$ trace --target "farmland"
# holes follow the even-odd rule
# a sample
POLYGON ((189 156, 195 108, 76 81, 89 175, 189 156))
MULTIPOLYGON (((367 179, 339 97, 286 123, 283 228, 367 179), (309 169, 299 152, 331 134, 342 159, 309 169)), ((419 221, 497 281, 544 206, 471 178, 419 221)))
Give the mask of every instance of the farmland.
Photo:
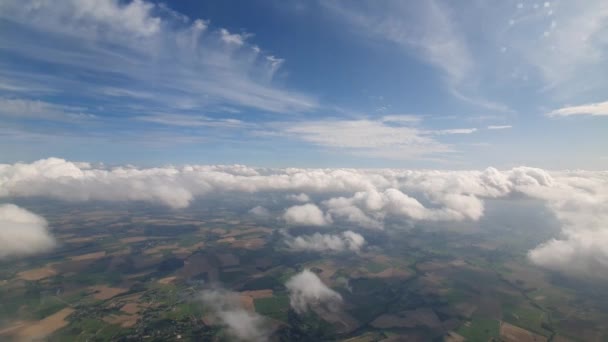
MULTIPOLYGON (((226 339, 225 328, 209 315, 210 308, 200 301, 201 290, 219 287, 234 291, 243 310, 258 314, 272 322, 274 340, 292 340, 300 338, 337 339, 348 341, 412 340, 481 341, 601 341, 608 336, 602 322, 608 321, 605 298, 599 293, 587 293, 573 284, 564 287, 554 276, 531 265, 522 257, 528 246, 515 246, 495 228, 474 235, 437 226, 385 231, 360 231, 370 243, 358 253, 345 252, 325 254, 290 251, 278 232, 286 229, 273 223, 256 221, 246 215, 210 209, 182 213, 177 217, 171 212, 151 212, 133 206, 124 212, 87 209, 88 214, 53 215, 58 236, 65 236, 67 242, 47 256, 0 264, 0 299, 3 303, 0 313, 0 339, 25 339, 43 337, 49 340, 111 340, 121 336, 127 340, 148 338, 198 340, 207 338, 226 339), (285 282, 292 276, 305 268, 315 272, 321 281, 341 295, 344 303, 337 312, 319 306, 302 315, 293 312, 285 282)), ((538 233, 529 233, 528 239, 542 240, 538 233)))

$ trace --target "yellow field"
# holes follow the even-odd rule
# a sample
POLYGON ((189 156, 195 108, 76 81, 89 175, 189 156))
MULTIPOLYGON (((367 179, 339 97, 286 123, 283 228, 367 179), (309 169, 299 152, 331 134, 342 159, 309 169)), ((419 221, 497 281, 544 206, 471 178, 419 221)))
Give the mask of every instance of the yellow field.
POLYGON ((17 275, 18 278, 23 280, 34 281, 50 277, 56 275, 58 272, 48 265, 47 267, 38 268, 20 272, 17 275))
MULTIPOLYGON (((75 310, 71 308, 65 308, 39 321, 27 323, 20 322, 15 328, 5 335, 16 337, 17 340, 29 341, 36 340, 42 340, 57 330, 67 325, 68 323, 65 319, 75 310)), ((3 335, 1 331, 0 335, 3 335)))
POLYGON ((99 259, 106 256, 106 252, 104 251, 98 251, 100 252, 96 252, 84 254, 76 256, 70 257, 70 260, 75 261, 94 260, 99 259))
POLYGON ((501 322, 500 329, 500 336, 502 341, 509 342, 546 342, 547 338, 543 336, 539 335, 505 322, 501 322))
POLYGON ((128 291, 128 289, 122 288, 118 288, 110 287, 106 285, 95 285, 97 286, 92 286, 87 289, 94 291, 93 296, 96 299, 100 300, 104 300, 109 299, 116 296, 120 294, 128 291))

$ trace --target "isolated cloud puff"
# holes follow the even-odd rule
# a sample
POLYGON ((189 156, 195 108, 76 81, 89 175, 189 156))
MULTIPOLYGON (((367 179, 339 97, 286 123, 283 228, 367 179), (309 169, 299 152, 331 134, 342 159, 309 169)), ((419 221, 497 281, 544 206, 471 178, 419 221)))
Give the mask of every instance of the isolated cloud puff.
POLYGON ((364 237, 357 233, 350 231, 346 231, 340 234, 326 234, 316 233, 312 235, 305 235, 287 239, 286 243, 292 251, 316 251, 320 252, 327 251, 332 251, 337 252, 348 251, 359 252, 362 247, 366 242, 364 237))
POLYGON ((291 307, 298 313, 303 313, 317 305, 322 305, 331 310, 336 311, 342 302, 342 298, 340 294, 326 286, 319 278, 316 274, 306 269, 295 275, 288 280, 285 285, 289 292, 291 307))
POLYGON ((509 129, 513 127, 512 125, 491 125, 487 126, 487 129, 492 130, 500 130, 509 129))
POLYGON ((608 281, 608 275, 606 271, 608 267, 608 231, 584 231, 572 233, 564 239, 553 239, 542 244, 528 253, 530 260, 536 264, 555 271, 560 271, 573 276, 581 276, 587 278, 601 278, 608 281))
POLYGON ((32 255, 48 251, 52 249, 55 245, 55 241, 48 230, 46 220, 40 216, 12 204, 0 205, 0 259, 11 257, 18 257, 32 255))
POLYGON ((270 214, 269 210, 264 207, 260 206, 257 206, 249 210, 249 213, 257 217, 262 218, 266 218, 270 217, 271 214, 270 214))
POLYGON ((293 225, 320 226, 324 226, 330 224, 332 221, 330 216, 324 215, 322 211, 316 205, 312 204, 306 204, 302 205, 293 206, 287 209, 284 214, 283 217, 288 224, 293 225))
POLYGON ((215 318, 219 320, 220 325, 224 326, 229 334, 235 339, 241 341, 268 341, 273 331, 271 324, 267 319, 257 313, 245 310, 242 306, 240 302, 238 293, 233 292, 222 289, 208 289, 201 293, 200 298, 206 308, 210 309, 215 318))
POLYGON ((288 199, 293 201, 305 203, 310 201, 310 197, 306 194, 305 193, 302 193, 298 194, 291 194, 286 197, 288 199))

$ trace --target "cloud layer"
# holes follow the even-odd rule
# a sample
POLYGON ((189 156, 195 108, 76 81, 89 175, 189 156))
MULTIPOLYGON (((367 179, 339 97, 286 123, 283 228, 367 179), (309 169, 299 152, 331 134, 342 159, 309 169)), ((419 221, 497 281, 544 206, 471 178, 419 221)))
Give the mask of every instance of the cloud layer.
MULTIPOLYGON (((292 206, 279 211, 280 219, 292 225, 324 226, 345 223, 365 228, 382 229, 387 219, 409 221, 453 221, 478 220, 484 215, 484 199, 506 197, 518 195, 543 200, 561 223, 563 234, 530 252, 530 259, 539 265, 566 272, 577 268, 593 275, 596 268, 608 269, 605 259, 608 243, 606 232, 608 219, 608 172, 572 171, 549 172, 538 168, 520 167, 502 171, 492 168, 481 171, 456 171, 381 169, 370 170, 352 169, 271 169, 240 166, 202 165, 172 166, 144 169, 132 167, 106 168, 52 158, 29 163, 0 164, 0 198, 44 197, 70 201, 100 200, 107 201, 142 201, 162 204, 172 208, 185 208, 196 198, 204 198, 225 194, 255 194, 262 199, 265 194, 276 193, 283 198, 295 193, 314 198, 316 202, 292 206)), ((323 245, 331 250, 328 242, 336 239, 302 237, 299 246, 323 245)), ((259 208, 251 213, 271 215, 270 211, 259 208)))
POLYGON ((55 241, 48 230, 47 223, 45 219, 31 212, 11 204, 0 205, 0 259, 11 257, 19 257, 33 255, 39 253, 48 251, 55 246, 55 241))

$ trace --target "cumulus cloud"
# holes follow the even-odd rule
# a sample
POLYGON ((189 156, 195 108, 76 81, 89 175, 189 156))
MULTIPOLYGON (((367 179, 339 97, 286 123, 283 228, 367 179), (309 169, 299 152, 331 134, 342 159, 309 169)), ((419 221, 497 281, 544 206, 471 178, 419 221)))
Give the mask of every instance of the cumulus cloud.
POLYGON ((283 217, 288 224, 295 225, 324 226, 330 224, 332 221, 330 216, 324 214, 316 205, 312 204, 305 204, 303 205, 299 205, 293 206, 287 209, 284 214, 283 217))
POLYGON ((257 206, 249 210, 249 213, 253 215, 261 218, 265 218, 270 217, 270 213, 269 210, 261 206, 257 206))
POLYGON ((399 218, 417 220, 444 221, 459 221, 467 219, 478 220, 483 214, 483 202, 477 197, 471 194, 451 193, 441 194, 432 192, 428 197, 434 197, 436 202, 442 204, 442 208, 427 208, 418 200, 395 188, 390 188, 380 192, 373 190, 365 192, 358 192, 349 198, 342 197, 330 199, 324 202, 328 209, 328 213, 333 216, 342 218, 349 222, 370 228, 380 228, 386 215, 391 215, 399 218))
POLYGON ((587 278, 601 278, 608 281, 608 274, 606 274, 608 267, 608 231, 591 231, 571 232, 563 239, 553 239, 542 244, 528 253, 528 256, 533 263, 555 271, 560 271, 573 276, 581 276, 587 278))
POLYGON ((48 229, 46 220, 40 216, 12 204, 0 205, 0 259, 11 257, 18 257, 32 255, 51 250, 55 245, 55 241, 48 229))
POLYGON ((266 318, 254 312, 246 310, 241 306, 238 293, 233 292, 222 289, 210 289, 202 291, 200 298, 205 308, 210 309, 214 318, 218 320, 220 325, 224 326, 229 334, 235 339, 241 341, 268 341, 273 331, 270 323, 266 318))
POLYGON ((566 116, 580 115, 603 116, 608 116, 608 101, 604 102, 586 104, 582 105, 565 107, 557 109, 547 113, 547 116, 553 117, 566 116))
POLYGON ((333 311, 337 310, 342 302, 342 298, 340 294, 325 285, 316 274, 307 269, 305 269, 288 280, 285 285, 289 292, 291 307, 298 313, 303 313, 318 305, 322 305, 333 311))
POLYGON ((365 243, 365 238, 359 234, 349 230, 339 234, 326 234, 316 233, 312 235, 305 235, 287 239, 286 243, 292 251, 318 251, 316 252, 331 251, 337 252, 348 251, 359 252, 362 247, 365 243))
POLYGON ((287 199, 298 202, 307 203, 305 202, 310 202, 310 198, 307 194, 303 193, 299 193, 301 194, 291 194, 287 196, 287 199))
POLYGON ((590 278, 602 278, 607 279, 608 261, 608 172, 594 172, 574 171, 555 173, 548 178, 538 177, 539 182, 535 183, 531 181, 524 186, 519 187, 520 191, 531 197, 543 199, 562 225, 562 235, 540 245, 528 253, 530 260, 540 266, 572 275, 590 278))
MULTIPOLYGON (((241 165, 194 165, 147 168, 124 167, 106 168, 54 158, 50 158, 30 163, 0 164, 0 198, 42 197, 73 201, 101 200, 108 201, 142 201, 161 204, 174 208, 186 208, 194 199, 212 196, 236 194, 278 194, 282 197, 299 194, 318 199, 318 203, 308 203, 287 208, 280 216, 289 224, 298 225, 325 226, 334 222, 344 222, 363 227, 381 229, 386 219, 398 219, 410 221, 449 221, 478 220, 484 215, 484 199, 520 195, 543 200, 561 223, 563 235, 531 252, 530 259, 539 265, 566 272, 583 264, 604 267, 597 261, 603 250, 600 244, 589 244, 584 241, 600 241, 608 220, 608 173, 599 171, 546 171, 538 168, 518 167, 503 171, 493 168, 477 171, 404 170, 398 169, 275 169, 253 168, 241 165), (564 253, 559 264, 549 262, 551 253, 564 253), (566 246, 586 250, 568 256, 566 246)), ((266 213, 261 207, 252 210, 252 214, 266 213)))

